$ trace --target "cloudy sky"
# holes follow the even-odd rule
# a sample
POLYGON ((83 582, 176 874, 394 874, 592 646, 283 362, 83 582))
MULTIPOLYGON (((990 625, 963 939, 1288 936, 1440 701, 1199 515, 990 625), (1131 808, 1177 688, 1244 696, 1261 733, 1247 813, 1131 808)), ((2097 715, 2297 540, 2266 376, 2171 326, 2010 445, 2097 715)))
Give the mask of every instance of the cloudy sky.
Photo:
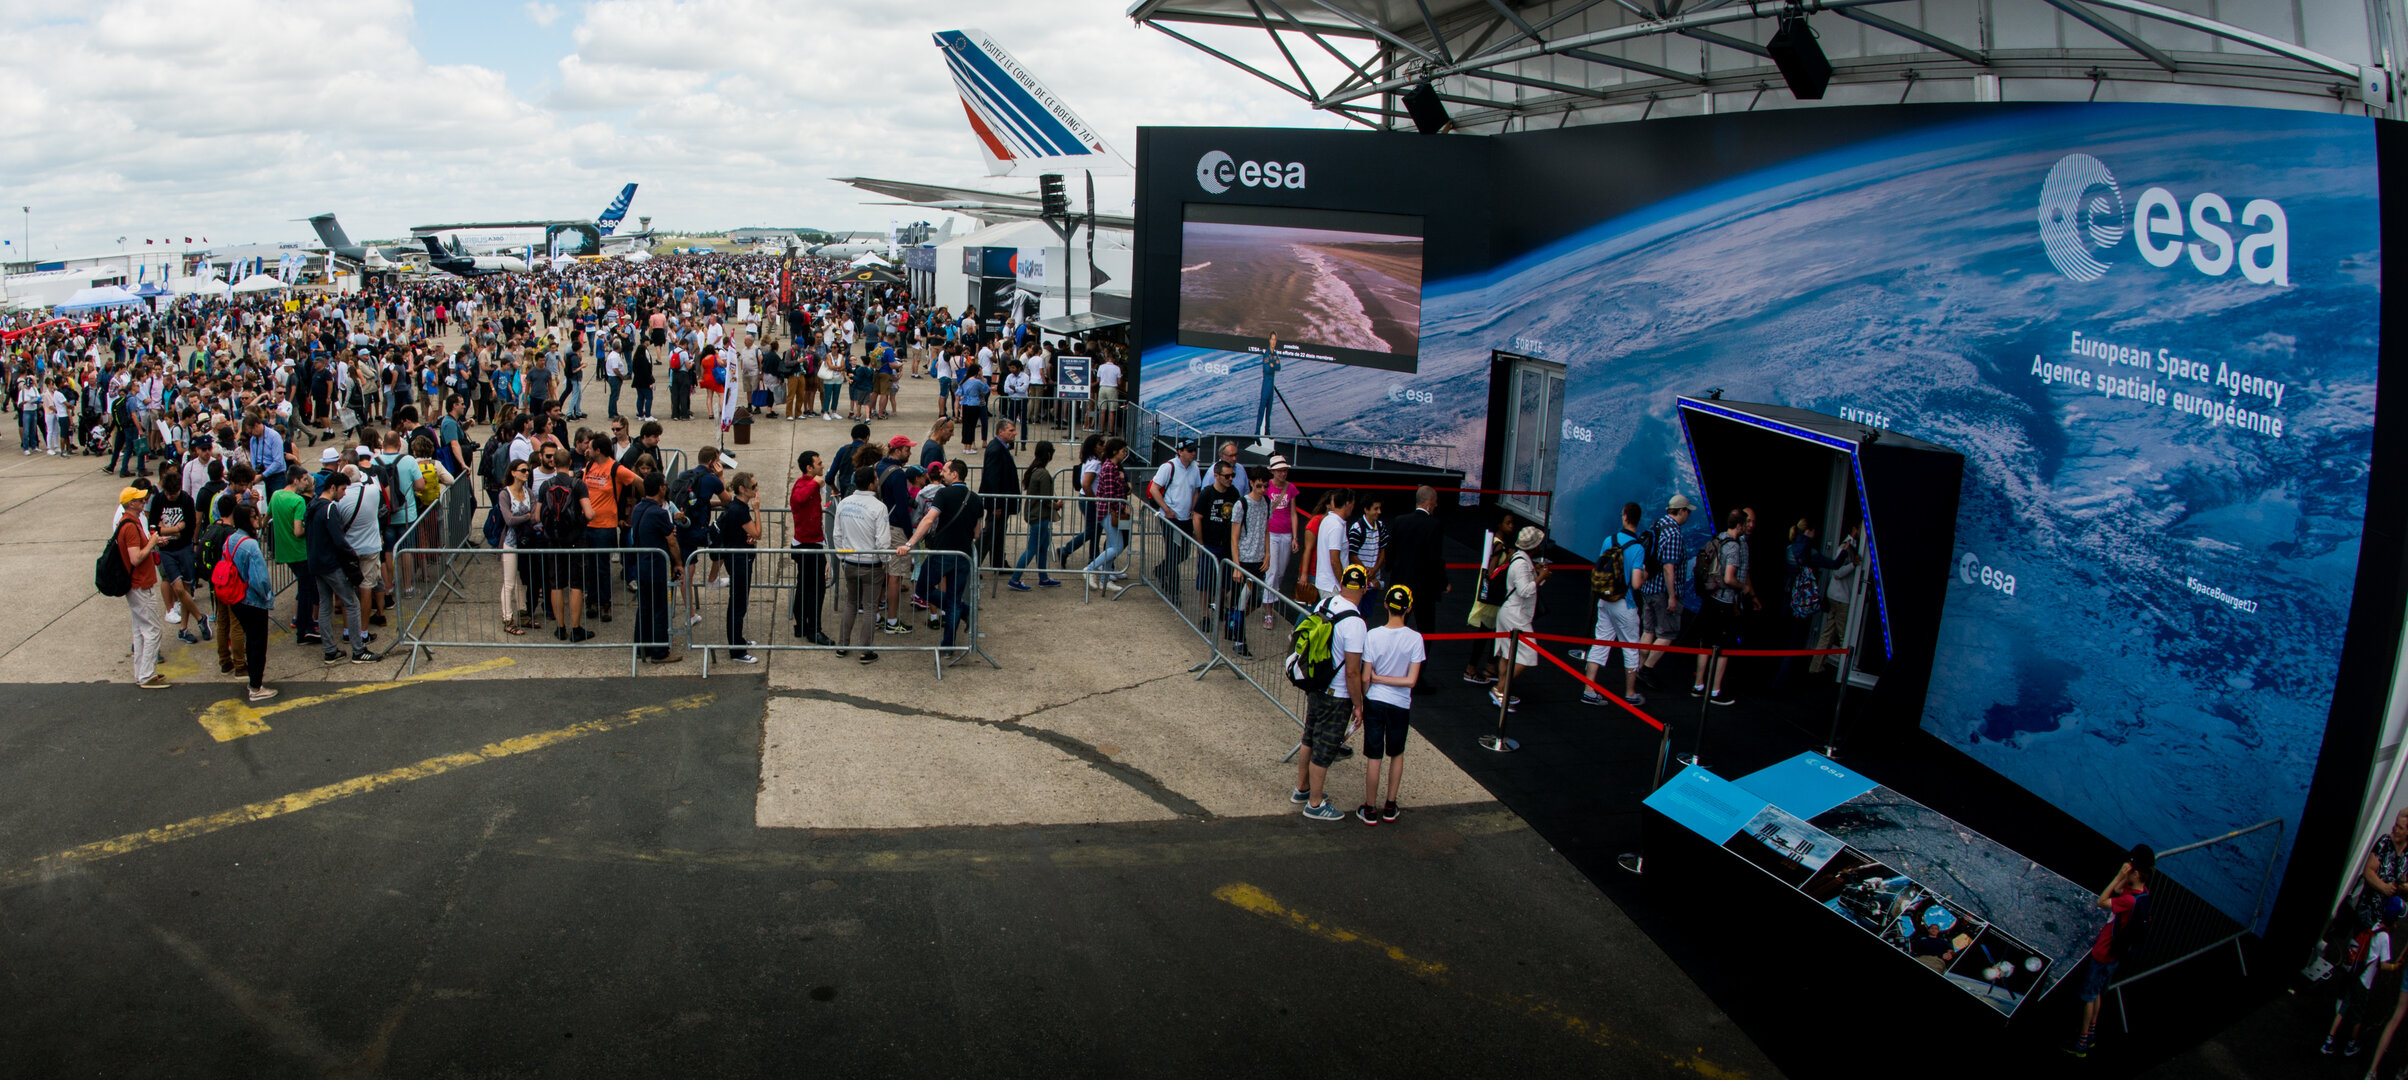
MULTIPOLYGON (((982 186, 986 171, 930 33, 975 26, 995 36, 1131 159, 1137 125, 1340 126, 1337 120, 1124 17, 1122 0, 915 1, 559 0, 548 2, 408 0, 0 0, 0 205, 8 259, 23 247, 28 214, 37 256, 115 251, 118 237, 208 237, 215 244, 308 239, 307 215, 334 210, 354 238, 390 238, 432 221, 594 216, 630 180, 643 184, 630 215, 652 215, 656 229, 714 230, 753 224, 879 230, 905 210, 861 204, 866 195, 826 178, 854 174, 982 186)), ((1127 181, 1098 193, 1126 208, 1127 181)), ((1033 181, 1001 180, 996 189, 1033 190, 1033 181)))

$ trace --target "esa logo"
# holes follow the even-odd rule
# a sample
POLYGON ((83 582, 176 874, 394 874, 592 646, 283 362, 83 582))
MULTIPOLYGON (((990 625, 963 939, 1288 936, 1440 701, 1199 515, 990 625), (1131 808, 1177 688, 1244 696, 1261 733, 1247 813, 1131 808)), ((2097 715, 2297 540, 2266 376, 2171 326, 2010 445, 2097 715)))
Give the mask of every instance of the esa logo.
POLYGON ((1197 162, 1196 177, 1199 184, 1207 193, 1217 194, 1226 193, 1234 184, 1249 187, 1301 190, 1306 187, 1306 170, 1302 162, 1234 161, 1229 154, 1216 150, 1207 153, 1197 162))
POLYGON ((1428 405, 1434 403, 1434 394, 1425 390, 1410 389, 1397 382, 1392 382, 1387 389, 1387 398, 1391 403, 1428 405))
POLYGON ((1591 428, 1566 420, 1561 424, 1561 440, 1567 442, 1595 443, 1595 434, 1591 428))
POLYGON ((1972 552, 1965 552, 1959 561, 1959 577, 1964 584, 1985 586, 2011 597, 2016 592, 2016 578, 2012 574, 1984 564, 1978 555, 1972 552))
POLYGON ((1190 357, 1187 364, 1188 371, 1191 375, 1212 377, 1227 376, 1232 372, 1234 366, 1232 362, 1225 360, 1209 360, 1201 355, 1190 357))
POLYGON ((2157 185, 2144 189, 2128 216, 2119 185, 2105 164, 2091 155, 2077 153, 2060 158, 2045 178, 2039 200, 2038 222, 2042 243, 2053 266, 2077 283, 2097 280, 2109 269, 2107 258, 2130 233, 2143 260, 2156 267, 2169 268, 2186 256, 2197 273, 2221 278, 2237 266, 2246 280, 2258 284, 2288 285, 2288 219, 2279 204, 2262 198, 2248 200, 2236 220, 2247 233, 2236 241, 2231 201, 2214 192, 2201 192, 2191 197, 2186 217, 2174 193, 2157 185))

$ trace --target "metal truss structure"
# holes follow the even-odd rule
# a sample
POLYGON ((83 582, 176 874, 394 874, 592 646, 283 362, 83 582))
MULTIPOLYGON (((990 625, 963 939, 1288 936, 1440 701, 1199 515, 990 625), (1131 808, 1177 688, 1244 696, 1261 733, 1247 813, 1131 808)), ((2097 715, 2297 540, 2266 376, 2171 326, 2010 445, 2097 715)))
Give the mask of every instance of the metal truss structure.
POLYGON ((1423 82, 1431 83, 1457 130, 1481 133, 1761 108, 1924 101, 2143 100, 2254 105, 2399 116, 2393 73, 2399 71, 2401 0, 1139 0, 1128 17, 1342 118, 1377 130, 1413 127, 1400 96, 1423 82), (1804 17, 1835 70, 1827 98, 1807 103, 1793 98, 1765 45, 1782 17, 1804 17))

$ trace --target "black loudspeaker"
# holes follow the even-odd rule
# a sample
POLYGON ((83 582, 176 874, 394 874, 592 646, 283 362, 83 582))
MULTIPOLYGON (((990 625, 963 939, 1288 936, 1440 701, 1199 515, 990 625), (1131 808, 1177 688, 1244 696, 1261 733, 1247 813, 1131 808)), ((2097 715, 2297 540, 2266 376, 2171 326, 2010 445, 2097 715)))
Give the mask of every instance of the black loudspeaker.
POLYGON ((1419 132, 1426 135, 1440 133, 1448 129, 1452 123, 1434 87, 1429 82, 1422 82, 1414 85, 1402 95, 1401 100, 1419 132))
POLYGON ((1767 44, 1767 49, 1795 98, 1801 100, 1818 100, 1824 98, 1833 70, 1804 15, 1781 17, 1776 33, 1767 44))

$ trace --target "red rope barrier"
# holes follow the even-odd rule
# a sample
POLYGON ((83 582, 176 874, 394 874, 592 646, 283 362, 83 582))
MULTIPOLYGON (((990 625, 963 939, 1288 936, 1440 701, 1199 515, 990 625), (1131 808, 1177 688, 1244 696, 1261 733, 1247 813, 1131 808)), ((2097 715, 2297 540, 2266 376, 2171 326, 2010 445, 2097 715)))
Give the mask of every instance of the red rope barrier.
POLYGON ((1616 705, 1647 723, 1660 732, 1665 730, 1665 724, 1625 700, 1618 694, 1607 691, 1570 666, 1567 662, 1545 649, 1532 643, 1532 650, 1548 660, 1580 682, 1616 705))
MULTIPOLYGON (((1713 651, 1707 648, 1628 642, 1532 632, 1524 635, 1525 639, 1582 645, 1590 647, 1623 648, 1691 655, 1706 655, 1713 651)), ((1813 650, 1726 650, 1721 653, 1725 657, 1801 657, 1845 655, 1849 649, 1813 650)), ((1509 636, 1504 632, 1456 632, 1424 635, 1424 641, 1479 640, 1495 640, 1509 636)))

